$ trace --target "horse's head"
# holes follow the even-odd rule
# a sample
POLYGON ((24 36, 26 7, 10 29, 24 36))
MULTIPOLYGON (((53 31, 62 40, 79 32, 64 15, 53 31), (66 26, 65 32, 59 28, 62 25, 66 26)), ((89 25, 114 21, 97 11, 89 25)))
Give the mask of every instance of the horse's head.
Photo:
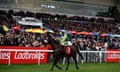
POLYGON ((53 34, 48 32, 47 35, 47 39, 46 37, 47 42, 51 44, 52 43, 53 45, 55 41, 54 38, 55 38, 53 34))
POLYGON ((44 39, 44 41, 43 41, 46 47, 47 48, 49 49, 47 50, 52 50, 52 47, 49 41, 47 40, 49 39, 44 39))
POLYGON ((49 44, 50 44, 53 50, 58 49, 56 48, 60 48, 60 45, 58 41, 56 41, 54 35, 50 33, 47 33, 47 37, 45 41, 49 44))

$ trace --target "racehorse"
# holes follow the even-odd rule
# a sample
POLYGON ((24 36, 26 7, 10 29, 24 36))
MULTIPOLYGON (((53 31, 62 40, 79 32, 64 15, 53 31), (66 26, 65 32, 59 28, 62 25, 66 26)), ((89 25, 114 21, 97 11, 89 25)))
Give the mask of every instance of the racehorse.
POLYGON ((66 70, 68 70, 69 64, 70 63, 69 60, 71 56, 75 62, 76 69, 79 69, 77 62, 76 56, 77 54, 78 53, 82 60, 83 58, 83 57, 80 53, 77 47, 73 46, 75 45, 70 46, 70 54, 66 54, 65 47, 55 42, 54 38, 53 37, 49 32, 48 35, 47 33, 48 39, 47 40, 49 44, 50 44, 53 51, 54 51, 53 54, 54 61, 52 66, 51 71, 53 71, 55 65, 58 69, 62 70, 62 68, 57 65, 57 61, 61 58, 66 57, 67 59, 67 65, 66 70))

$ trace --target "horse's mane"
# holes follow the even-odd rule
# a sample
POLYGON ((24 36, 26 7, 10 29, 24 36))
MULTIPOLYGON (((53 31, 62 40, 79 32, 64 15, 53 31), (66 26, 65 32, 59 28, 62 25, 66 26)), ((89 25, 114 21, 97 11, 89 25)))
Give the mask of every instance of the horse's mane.
POLYGON ((54 39, 50 37, 49 39, 48 37, 49 43, 56 44, 61 44, 54 39))
POLYGON ((60 48, 61 47, 60 43, 57 43, 55 39, 54 39, 50 36, 48 36, 48 43, 51 44, 52 48, 55 49, 60 48))

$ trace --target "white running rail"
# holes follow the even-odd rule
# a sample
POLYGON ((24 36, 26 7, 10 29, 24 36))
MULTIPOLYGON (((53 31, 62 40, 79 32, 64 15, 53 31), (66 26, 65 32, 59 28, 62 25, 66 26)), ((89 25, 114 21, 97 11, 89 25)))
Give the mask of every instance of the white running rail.
MULTIPOLYGON (((53 52, 53 50, 26 50, 22 49, 24 50, 20 49, 0 49, 0 52, 4 51, 8 52, 9 56, 8 54, 9 58, 8 56, 8 65, 12 64, 10 62, 10 58, 11 52, 53 52)), ((100 61, 99 60, 100 64, 102 62, 101 57, 102 59, 102 53, 119 53, 120 54, 120 51, 79 51, 82 53, 99 53, 100 61)), ((40 63, 40 59, 38 57, 38 66, 40 63)), ((65 62, 65 60, 63 60, 63 65, 65 62)), ((120 60, 120 55, 119 57, 120 60)), ((77 55, 77 57, 78 57, 78 56, 77 55)))

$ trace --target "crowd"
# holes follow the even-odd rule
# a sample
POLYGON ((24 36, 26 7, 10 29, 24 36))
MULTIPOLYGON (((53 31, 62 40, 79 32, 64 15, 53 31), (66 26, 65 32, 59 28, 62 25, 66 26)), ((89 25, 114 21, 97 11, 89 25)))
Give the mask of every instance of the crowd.
POLYGON ((52 20, 48 20, 50 21, 46 20, 43 22, 45 22, 45 26, 47 27, 54 28, 52 29, 57 28, 62 28, 66 30, 72 30, 81 31, 96 32, 105 33, 109 33, 116 34, 114 33, 120 34, 120 32, 118 31, 120 31, 116 26, 117 24, 112 20, 105 21, 104 19, 99 18, 96 20, 95 18, 91 18, 89 19, 85 17, 80 17, 82 18, 78 17, 80 18, 76 17, 79 18, 75 20, 74 18, 72 19, 67 18, 69 19, 66 18, 65 20, 64 18, 56 21, 56 18, 52 20))
MULTIPOLYGON (((14 30, 10 30, 6 32, 5 33, 2 29, 2 25, 6 25, 7 27, 12 28, 12 26, 17 25, 18 25, 15 20, 14 20, 12 16, 14 15, 24 17, 28 17, 28 16, 37 18, 38 19, 42 19, 45 28, 46 27, 54 30, 58 28, 68 30, 83 31, 94 32, 105 33, 120 34, 120 30, 119 30, 115 21, 115 20, 110 19, 108 20, 104 20, 104 18, 91 18, 76 16, 69 17, 66 15, 55 15, 44 13, 38 13, 26 12, 26 13, 22 11, 18 12, 14 12, 13 10, 5 11, 1 10, 0 13, 0 45, 11 46, 17 46, 34 47, 38 47, 45 46, 44 42, 45 41, 43 40, 47 38, 46 34, 41 34, 29 33, 21 31, 14 30)), ((120 38, 118 37, 106 37, 94 36, 82 35, 70 34, 71 38, 72 38, 71 41, 75 44, 82 50, 105 50, 106 48, 113 49, 120 49, 120 38)), ((57 37, 56 35, 59 32, 55 32, 54 36, 56 37, 56 40, 60 38, 58 34, 57 37)), ((26 28, 27 26, 26 27, 20 26, 22 28, 26 28)))
POLYGON ((39 36, 34 34, 22 32, 17 32, 19 31, 15 32, 14 30, 10 30, 12 31, 9 31, 4 34, 0 34, 0 45, 9 46, 19 46, 32 47, 43 46, 44 45, 42 41, 43 38, 42 37, 44 36, 40 35, 39 36))

